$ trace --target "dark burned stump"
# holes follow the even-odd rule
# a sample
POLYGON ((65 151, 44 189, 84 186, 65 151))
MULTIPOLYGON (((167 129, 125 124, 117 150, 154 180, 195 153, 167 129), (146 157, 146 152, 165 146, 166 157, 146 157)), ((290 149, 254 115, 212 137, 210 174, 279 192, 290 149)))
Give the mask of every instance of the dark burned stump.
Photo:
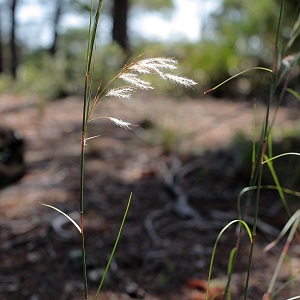
POLYGON ((23 176, 25 172, 24 153, 24 141, 19 134, 12 130, 11 129, 0 126, 0 188, 4 188, 8 185, 13 183, 19 179, 23 176))

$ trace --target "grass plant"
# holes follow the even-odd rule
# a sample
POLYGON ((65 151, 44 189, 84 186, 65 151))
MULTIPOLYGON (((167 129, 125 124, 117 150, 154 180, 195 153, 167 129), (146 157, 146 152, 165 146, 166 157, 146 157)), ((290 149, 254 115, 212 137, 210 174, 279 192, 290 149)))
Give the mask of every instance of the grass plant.
MULTIPOLYGON (((274 189, 278 191, 280 199, 290 219, 276 240, 265 249, 266 251, 275 246, 290 229, 286 243, 278 261, 268 288, 266 292, 263 296, 263 300, 269 300, 277 293, 274 290, 275 282, 292 240, 296 234, 299 222, 299 210, 292 215, 284 194, 290 193, 299 197, 299 192, 282 187, 274 166, 273 164, 274 160, 292 155, 299 156, 299 153, 295 152, 282 153, 273 157, 272 144, 272 131, 278 109, 284 98, 286 92, 290 93, 298 100, 300 99, 299 94, 288 87, 289 80, 292 70, 297 64, 299 60, 299 53, 292 54, 292 65, 286 64, 286 58, 282 59, 287 53, 299 35, 300 24, 299 21, 300 15, 294 25, 289 41, 279 54, 279 38, 282 26, 281 22, 284 11, 284 0, 281 0, 276 37, 274 48, 274 60, 272 70, 258 67, 249 69, 241 72, 235 75, 205 92, 206 93, 213 91, 230 80, 250 70, 263 70, 271 73, 270 85, 268 103, 266 109, 264 122, 257 148, 255 145, 257 141, 253 140, 252 157, 252 168, 249 186, 243 189, 239 195, 238 202, 239 219, 231 222, 225 226, 218 236, 215 246, 226 229, 234 222, 239 222, 246 228, 251 241, 249 254, 247 276, 244 291, 244 300, 248 299, 249 289, 249 285, 254 254, 254 248, 257 232, 257 223, 260 207, 261 189, 274 189), (249 235, 249 230, 243 222, 248 213, 248 209, 254 200, 254 220, 251 233, 249 235), (262 184, 262 177, 264 170, 264 166, 268 166, 275 184, 266 186, 262 184), (280 86, 283 89, 279 93, 279 98, 276 104, 276 111, 271 121, 270 111, 274 100, 274 96, 280 86), (241 207, 241 196, 247 192, 247 198, 243 210, 241 207)), ((236 246, 233 250, 229 260, 227 285, 223 294, 223 299, 231 299, 230 290, 231 277, 234 271, 236 260, 236 254, 238 251, 241 237, 244 231, 241 225, 237 239, 236 246)), ((211 263, 209 274, 209 280, 210 282, 212 265, 211 263)), ((212 263, 215 255, 215 247, 212 256, 212 263)), ((300 296, 297 296, 289 299, 298 299, 300 296)), ((206 299, 208 300, 209 291, 207 291, 206 299)))

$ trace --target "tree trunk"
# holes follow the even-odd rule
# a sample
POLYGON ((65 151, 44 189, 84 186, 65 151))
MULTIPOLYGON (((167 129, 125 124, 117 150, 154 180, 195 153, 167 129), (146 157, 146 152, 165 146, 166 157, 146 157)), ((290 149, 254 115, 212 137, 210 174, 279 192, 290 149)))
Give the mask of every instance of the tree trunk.
POLYGON ((17 77, 18 57, 17 53, 16 36, 16 14, 17 0, 11 0, 11 35, 10 40, 11 60, 11 74, 15 80, 17 77))
POLYGON ((56 7, 54 19, 53 35, 53 39, 51 47, 49 49, 49 53, 53 56, 56 54, 57 50, 57 46, 58 30, 58 26, 61 14, 62 2, 61 0, 56 0, 56 7))
POLYGON ((114 0, 113 3, 113 10, 112 14, 113 20, 113 27, 112 36, 113 40, 117 42, 124 50, 127 54, 129 51, 129 47, 127 29, 128 10, 129 8, 129 0, 114 0))

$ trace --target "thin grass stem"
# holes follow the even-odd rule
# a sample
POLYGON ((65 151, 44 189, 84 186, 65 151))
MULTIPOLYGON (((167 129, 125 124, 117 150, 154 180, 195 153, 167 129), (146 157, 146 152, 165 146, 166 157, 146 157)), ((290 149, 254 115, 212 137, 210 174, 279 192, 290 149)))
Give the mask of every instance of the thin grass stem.
POLYGON ((256 232, 258 215, 260 199, 260 195, 262 183, 263 166, 262 162, 266 151, 268 135, 269 135, 269 121, 271 105, 273 97, 275 90, 275 83, 277 76, 277 68, 278 46, 279 34, 281 26, 282 16, 284 4, 284 0, 282 0, 281 3, 276 34, 273 65, 272 72, 269 97, 265 120, 265 125, 264 125, 262 137, 263 137, 262 143, 261 156, 261 163, 257 162, 258 164, 258 176, 255 206, 254 220, 252 234, 253 239, 251 245, 248 266, 247 276, 245 285, 244 300, 248 300, 249 284, 251 272, 255 241, 256 237, 256 232))
POLYGON ((85 83, 83 105, 82 125, 81 144, 80 167, 80 199, 79 208, 80 216, 81 238, 82 260, 83 273, 84 291, 84 296, 86 300, 88 299, 88 281, 87 274, 86 253, 85 246, 84 223, 84 166, 85 150, 85 146, 87 131, 87 122, 89 113, 92 89, 91 70, 91 64, 94 51, 95 44, 95 40, 98 24, 103 5, 103 0, 99 0, 96 13, 94 19, 92 18, 93 12, 94 1, 91 0, 90 20, 89 31, 88 46, 87 50, 86 67, 85 83))

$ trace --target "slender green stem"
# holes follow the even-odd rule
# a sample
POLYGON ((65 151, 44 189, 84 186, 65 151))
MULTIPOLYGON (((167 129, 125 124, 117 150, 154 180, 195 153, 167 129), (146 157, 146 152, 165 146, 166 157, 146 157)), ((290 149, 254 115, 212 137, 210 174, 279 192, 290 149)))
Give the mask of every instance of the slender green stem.
POLYGON ((80 174, 80 221, 81 233, 82 253, 82 263, 83 269, 84 289, 84 295, 86 300, 88 299, 88 282, 87 278, 86 257, 85 245, 84 226, 84 220, 83 216, 84 212, 83 208, 84 198, 84 149, 85 143, 84 132, 82 135, 81 149, 81 153, 80 174))
POLYGON ((80 221, 81 233, 82 261, 83 269, 84 291, 84 296, 86 300, 88 299, 88 281, 87 277, 86 254, 85 246, 84 223, 84 168, 85 148, 85 144, 87 132, 87 128, 89 113, 91 98, 92 98, 91 93, 92 86, 91 73, 91 67, 95 44, 95 39, 99 20, 103 4, 103 0, 99 0, 97 10, 94 19, 92 18, 93 12, 94 1, 91 0, 90 23, 89 30, 88 47, 87 52, 86 65, 85 84, 83 105, 82 124, 81 146, 80 167, 80 221))
POLYGON ((252 234, 253 239, 251 245, 248 267, 247 277, 245 287, 244 300, 248 299, 249 282, 251 273, 252 262, 253 258, 254 247, 256 236, 257 223, 259 207, 261 187, 262 185, 263 163, 262 165, 264 155, 266 151, 267 145, 267 141, 269 133, 269 121, 271 105, 275 90, 275 83, 277 75, 277 66, 278 46, 279 34, 281 26, 282 15, 284 3, 284 0, 282 0, 280 10, 278 21, 278 25, 276 35, 275 47, 274 52, 273 70, 271 79, 269 101, 268 99, 268 104, 263 132, 262 139, 263 137, 260 157, 260 161, 257 161, 258 167, 258 178, 256 195, 255 206, 255 211, 253 227, 252 234))
POLYGON ((257 224, 258 214, 260 198, 261 187, 262 177, 262 165, 260 165, 260 169, 257 187, 256 197, 255 210, 254 220, 252 232, 252 239, 249 257, 248 267, 247 276, 245 287, 244 300, 247 300, 248 298, 249 283, 251 272, 252 263, 254 250, 254 246, 256 238, 256 234, 257 224))

